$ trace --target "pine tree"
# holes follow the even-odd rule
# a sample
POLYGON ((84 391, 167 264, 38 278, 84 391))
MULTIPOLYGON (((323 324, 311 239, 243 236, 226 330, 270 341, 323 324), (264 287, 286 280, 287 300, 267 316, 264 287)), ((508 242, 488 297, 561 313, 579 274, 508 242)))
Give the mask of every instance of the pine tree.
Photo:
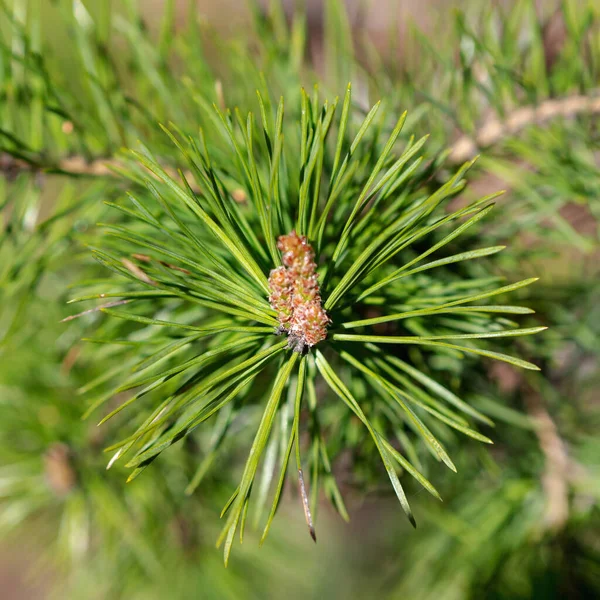
MULTIPOLYGON (((597 249, 599 9, 567 2, 551 16, 537 14, 531 1, 459 13, 437 42, 414 30, 402 50, 404 68, 396 68, 394 37, 383 55, 355 32, 340 2, 324 2, 323 59, 310 59, 311 31, 301 5, 289 16, 276 0, 267 11, 252 3, 252 30, 225 40, 205 26, 191 2, 184 27, 175 27, 175 2, 168 2, 158 31, 148 30, 134 3, 27 2, 2 6, 0 135, 2 243, 0 249, 0 529, 14 540, 37 532, 67 582, 60 592, 79 597, 92 587, 97 598, 192 596, 202 587, 210 597, 244 597, 257 550, 251 547, 225 572, 210 546, 216 538, 228 564, 235 536, 258 529, 268 576, 277 582, 278 546, 302 562, 305 550, 281 530, 264 542, 287 494, 315 540, 326 501, 345 521, 352 517, 356 499, 387 480, 416 532, 410 534, 389 509, 389 526, 404 542, 390 541, 385 554, 399 559, 393 568, 377 560, 356 579, 350 593, 391 597, 532 597, 538 579, 561 597, 600 590, 592 534, 598 527, 594 386, 598 381, 597 249)), ((252 593, 267 598, 270 584, 267 577, 252 593)))

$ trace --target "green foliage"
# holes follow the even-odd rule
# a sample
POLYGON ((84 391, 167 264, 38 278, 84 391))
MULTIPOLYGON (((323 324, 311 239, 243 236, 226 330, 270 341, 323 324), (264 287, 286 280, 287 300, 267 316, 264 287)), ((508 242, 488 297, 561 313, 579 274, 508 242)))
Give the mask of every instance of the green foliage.
MULTIPOLYGON (((598 7, 567 2, 551 17, 563 28, 562 41, 552 43, 530 0, 519 0, 507 10, 487 7, 457 13, 436 38, 411 30, 401 63, 372 49, 337 0, 324 2, 323 64, 309 61, 310 29, 301 4, 288 16, 276 0, 265 11, 251 1, 251 28, 226 41, 205 25, 191 2, 184 26, 177 26, 175 2, 167 2, 158 27, 148 30, 136 3, 40 2, 4 2, 0 17, 0 313, 0 531, 18 536, 36 526, 49 541, 59 531, 56 557, 73 566, 67 593, 77 597, 92 586, 102 597, 190 597, 201 585, 211 597, 241 596, 248 566, 242 557, 232 574, 218 576, 204 536, 213 534, 214 506, 224 503, 221 542, 228 560, 234 538, 250 524, 267 537, 290 483, 297 478, 301 506, 313 537, 324 496, 345 521, 355 512, 355 500, 387 478, 411 523, 418 516, 424 532, 411 535, 390 516, 388 557, 399 557, 400 573, 377 559, 374 578, 354 574, 356 589, 389 597, 479 597, 492 589, 527 598, 537 577, 548 581, 572 547, 576 590, 598 590, 594 545, 586 532, 598 527, 594 387, 597 383, 597 344, 598 148, 596 97, 600 56, 598 7), (331 319, 326 340, 298 353, 275 330, 279 321, 269 302, 269 271, 282 263, 277 238, 294 230, 306 236, 315 251, 323 306, 331 319), (557 422, 555 439, 566 446, 573 477, 554 469, 566 495, 566 516, 548 526, 550 454, 533 406, 557 422), (65 302, 83 302, 80 314, 65 302), (475 442, 492 443, 491 455, 475 442)), ((283 542, 275 531, 271 549, 283 542)))
MULTIPOLYGON (((298 362, 305 387, 316 388, 316 371, 365 426, 375 444, 405 512, 414 520, 395 469, 402 467, 437 496, 437 492, 416 467, 389 442, 391 433, 410 430, 436 458, 455 471, 454 464, 430 428, 432 418, 481 441, 492 442, 476 430, 472 419, 490 423, 486 417, 453 396, 448 407, 449 390, 434 383, 437 399, 429 395, 408 364, 400 359, 413 344, 433 353, 472 354, 502 360, 527 369, 538 369, 529 362, 475 345, 473 341, 538 333, 543 327, 517 328, 501 314, 527 314, 529 309, 485 304, 487 299, 528 285, 534 278, 504 287, 480 278, 466 279, 432 269, 497 252, 500 247, 456 254, 426 264, 422 261, 449 244, 489 212, 494 194, 442 215, 438 207, 462 190, 469 162, 438 190, 428 190, 415 152, 412 138, 394 151, 405 118, 404 114, 388 139, 381 139, 377 104, 354 133, 344 117, 352 97, 348 87, 340 122, 335 120, 336 101, 319 105, 303 93, 301 119, 294 129, 285 117, 283 100, 270 115, 263 109, 260 134, 253 115, 216 111, 223 143, 208 146, 202 137, 184 142, 166 130, 180 151, 194 180, 176 183, 146 148, 132 155, 148 173, 134 163, 129 173, 133 182, 143 182, 148 191, 129 194, 132 207, 121 210, 138 221, 107 225, 110 238, 92 252, 103 265, 126 279, 127 283, 96 284, 76 301, 117 298, 133 306, 133 311, 103 307, 103 312, 131 323, 131 331, 117 342, 145 339, 122 365, 123 378, 116 388, 100 389, 93 408, 128 390, 135 390, 102 420, 138 406, 137 426, 127 438, 109 448, 115 452, 111 463, 127 454, 132 480, 159 455, 221 410, 227 410, 226 425, 219 438, 226 442, 228 428, 258 404, 262 415, 239 486, 222 512, 229 514, 223 533, 226 563, 237 526, 243 531, 247 506, 272 430, 279 470, 284 477, 291 454, 283 449, 300 441, 289 419, 299 421, 303 395, 294 375, 298 362), (328 338, 318 350, 300 358, 273 334, 278 322, 267 300, 269 269, 280 264, 275 237, 294 227, 317 248, 316 263, 324 265, 321 276, 322 298, 331 320, 328 338), (295 407, 279 405, 288 388, 290 401, 296 396, 295 407), (372 305, 382 316, 360 319, 372 305), (375 335, 374 325, 387 324, 387 335, 375 335), (396 373, 398 359, 407 368, 408 378, 396 373), (442 231, 438 242, 427 245, 428 235, 442 231), (264 399, 256 390, 266 385, 271 390, 264 399), (379 344, 393 344, 393 352, 379 350, 379 344), (242 190, 244 202, 236 202, 234 190, 242 190), (392 219, 381 218, 389 210, 392 219)), ((318 486, 318 472, 328 470, 330 447, 344 448, 342 430, 335 446, 328 439, 333 423, 324 420, 310 433, 309 445, 324 444, 324 454, 311 460, 310 488, 318 486)), ((341 508, 340 496, 332 476, 332 501, 341 508)), ((319 412, 327 411, 327 397, 320 393, 319 412)), ((265 477, 272 477, 273 462, 265 459, 265 477)), ((277 494, 270 513, 277 509, 277 494)))
MULTIPOLYGON (((581 213, 590 213, 597 222, 597 203, 593 202, 599 171, 595 154, 598 150, 597 116, 600 111, 597 84, 600 78, 599 9, 595 2, 564 2, 554 10, 548 2, 543 22, 532 0, 518 0, 505 9, 479 6, 455 14, 451 27, 445 27, 436 33, 444 41, 434 47, 430 38, 414 30, 414 45, 406 49, 408 67, 398 75, 394 66, 368 65, 374 72, 370 83, 379 95, 395 98, 398 107, 417 101, 420 105, 416 115, 416 130, 429 133, 436 152, 442 151, 453 141, 448 158, 452 164, 483 152, 474 177, 484 186, 499 179, 507 189, 507 194, 488 237, 489 241, 515 240, 524 228, 535 229, 535 235, 545 238, 541 246, 550 248, 553 242, 566 243, 589 253, 598 244, 598 229, 593 227, 582 235, 563 214, 572 203, 581 204, 581 213), (453 50, 440 52, 440 45, 453 50), (418 58, 418 69, 410 63, 418 58)), ((512 254, 520 261, 530 259, 530 244, 521 251, 516 247, 512 254)))

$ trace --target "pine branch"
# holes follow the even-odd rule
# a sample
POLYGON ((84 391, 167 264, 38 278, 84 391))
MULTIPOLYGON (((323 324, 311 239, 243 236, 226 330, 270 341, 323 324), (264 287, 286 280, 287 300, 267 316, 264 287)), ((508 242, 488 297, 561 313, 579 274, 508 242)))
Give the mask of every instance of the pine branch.
MULTIPOLYGON (((285 445, 284 427, 277 427, 283 397, 297 396, 298 412, 303 398, 296 383, 303 378, 294 361, 307 359, 306 390, 310 411, 317 412, 316 379, 322 377, 328 385, 323 394, 339 398, 343 412, 331 419, 319 410, 319 426, 310 429, 311 458, 307 486, 314 498, 325 484, 335 508, 345 513, 329 465, 328 449, 347 446, 340 418, 349 411, 358 417, 378 452, 401 505, 412 524, 415 520, 398 474, 400 468, 436 497, 440 495, 419 469, 392 444, 400 431, 456 470, 443 444, 445 427, 485 443, 492 442, 470 421, 490 422, 438 382, 399 358, 415 352, 427 365, 430 354, 482 356, 537 370, 537 366, 487 347, 497 339, 539 333, 544 327, 517 328, 501 315, 528 314, 527 308, 488 306, 487 299, 533 284, 535 277, 497 288, 497 280, 457 276, 456 265, 502 251, 502 246, 459 252, 426 263, 431 255, 449 250, 455 240, 492 212, 494 193, 456 210, 441 211, 463 189, 472 161, 463 165, 438 189, 430 189, 427 170, 419 170, 423 140, 398 141, 407 114, 392 117, 396 124, 389 137, 381 137, 381 123, 389 118, 378 101, 360 124, 347 119, 352 96, 349 86, 340 116, 335 115, 339 104, 301 93, 302 110, 285 113, 283 99, 273 120, 262 110, 262 132, 255 124, 254 114, 236 111, 234 120, 217 109, 217 131, 227 145, 198 143, 191 137, 187 148, 173 132, 165 130, 203 187, 200 196, 168 172, 148 150, 130 155, 131 164, 118 172, 141 184, 128 196, 135 209, 114 204, 127 217, 122 224, 107 224, 108 234, 93 255, 122 282, 99 294, 96 288, 74 301, 116 298, 131 300, 126 311, 102 307, 111 324, 116 318, 146 330, 144 353, 136 346, 128 353, 137 366, 102 391, 91 406, 97 409, 122 393, 129 392, 100 422, 113 418, 122 410, 138 410, 142 416, 129 435, 109 448, 116 452, 110 464, 127 455, 133 480, 155 459, 223 410, 245 413, 253 404, 262 415, 240 485, 224 508, 228 516, 221 538, 227 562, 236 531, 242 536, 253 489, 259 487, 257 513, 269 497, 258 484, 259 463, 272 472, 272 447, 287 447, 280 469, 284 477, 293 439, 285 445), (273 381, 270 395, 261 394, 253 382, 259 374, 262 381, 273 381), (235 199, 235 188, 248 189, 248 201, 240 205, 235 199), (369 306, 380 305, 381 313, 370 319, 363 318, 369 306), (399 205, 395 190, 402 186, 405 203, 399 205), (140 399, 147 396, 155 402, 145 409, 140 399), (341 333, 339 328, 350 327, 357 333, 341 333), (377 329, 383 323, 388 331, 382 336, 377 329), (328 135, 337 135, 337 144, 329 143, 328 135)), ((137 331, 117 327, 118 343, 138 340, 137 331)), ((306 514, 315 515, 314 503, 304 502, 306 514)), ((276 492, 271 516, 280 500, 276 492)))
MULTIPOLYGON (((89 156, 111 156, 114 148, 142 139, 145 146, 135 164, 115 158, 85 160, 75 154, 86 151, 59 136, 52 152, 34 143, 32 153, 15 138, 10 155, 0 155, 0 170, 12 179, 21 172, 98 178, 95 205, 103 204, 107 180, 119 182, 118 193, 131 192, 124 205, 108 202, 114 212, 94 256, 108 271, 100 281, 94 271, 77 301, 116 300, 66 318, 69 327, 99 323, 97 342, 87 358, 98 372, 85 374, 79 396, 93 392, 88 411, 107 405, 112 456, 109 468, 127 455, 131 481, 154 461, 183 476, 168 477, 159 465, 145 479, 168 486, 187 479, 189 495, 232 445, 245 443, 256 433, 242 481, 223 511, 228 514, 226 555, 237 529, 242 535, 252 493, 258 522, 269 502, 274 472, 281 473, 263 539, 275 515, 294 446, 303 507, 312 535, 321 490, 343 517, 347 515, 329 462, 345 451, 367 456, 368 445, 378 452, 403 509, 414 523, 403 485, 411 477, 438 500, 441 496, 423 474, 428 451, 455 471, 465 447, 456 432, 482 442, 492 442, 476 428, 492 422, 462 397, 475 372, 475 354, 532 369, 535 365, 487 348, 507 337, 536 333, 544 327, 520 327, 511 319, 534 312, 521 306, 488 303, 488 299, 522 288, 534 279, 504 286, 482 259, 504 249, 496 242, 470 246, 487 234, 464 232, 491 212, 491 195, 455 212, 448 200, 463 192, 468 162, 440 189, 419 155, 427 137, 417 140, 403 131, 405 98, 388 96, 381 105, 366 106, 364 123, 349 87, 344 102, 321 102, 318 89, 309 97, 298 84, 304 36, 300 17, 292 35, 280 31, 281 45, 272 44, 267 20, 257 54, 270 55, 264 62, 251 52, 222 53, 222 59, 235 65, 231 88, 188 71, 189 85, 181 95, 163 60, 153 62, 150 39, 132 29, 134 48, 141 47, 138 95, 149 108, 162 96, 161 110, 148 115, 142 128, 111 86, 95 98, 103 116, 90 134, 89 156), (312 250, 301 278, 295 264, 289 273, 294 330, 286 330, 273 302, 272 266, 282 263, 275 241, 280 237, 303 237, 312 250), (173 118, 172 147, 153 124, 173 118), (259 87, 260 118, 225 106, 252 107, 259 87), (121 134, 132 126, 124 144, 119 135, 103 136, 109 120, 121 134), (203 451, 195 476, 185 470, 197 459, 195 445, 203 451), (311 417, 307 435, 301 435, 305 405, 311 417), (37 157, 71 156, 49 165, 37 157), (280 96, 301 100, 285 104, 272 101, 280 96), (300 452, 306 441, 309 449, 301 469, 300 452), (149 79, 160 93, 145 94, 149 79), (192 97, 201 110, 184 110, 192 97), (318 313, 321 293, 328 313, 318 313), (309 326, 318 326, 319 336, 310 336, 309 326), (287 345, 273 335, 288 335, 287 345), (127 419, 113 418, 128 409, 127 419)), ((581 95, 516 110, 504 120, 490 119, 474 137, 462 136, 450 150, 453 161, 516 134, 529 125, 542 125, 555 118, 600 113, 600 101, 581 95)), ((549 503, 564 509, 565 453, 557 432, 542 417, 538 435, 547 455, 549 503), (558 456, 559 473, 552 471, 552 455, 558 456)), ((338 33, 329 61, 335 74, 354 71, 350 32, 338 26, 344 15, 331 0, 328 29, 338 33)), ((87 489, 84 477, 73 486, 116 515, 121 499, 110 504, 112 488, 87 489)), ((11 242, 19 225, 31 223, 28 196, 11 214, 11 242)), ((23 258, 18 244, 5 270, 12 276, 38 259, 23 258)), ((190 46, 177 65, 197 66, 196 46, 190 46)), ((476 94, 451 95, 468 114, 476 94)), ((448 121, 436 114, 434 122, 447 132, 438 146, 446 148, 448 121)), ((152 553, 141 552, 144 566, 151 573, 156 562, 152 553)), ((124 530, 140 547, 150 536, 124 530)), ((137 507, 144 516, 160 505, 152 493, 152 505, 137 507)), ((563 524, 569 515, 553 509, 551 521, 563 524)), ((370 478, 378 473, 375 461, 364 460, 370 478)), ((36 290, 34 284, 24 289, 24 307, 36 290)), ((1 304, 6 314, 17 304, 12 297, 1 304)), ((64 374, 68 375, 76 354, 65 358, 64 374)), ((520 98, 517 80, 511 76, 507 84, 520 98)), ((97 447, 80 452, 97 457, 97 447)), ((458 484, 471 492, 463 477, 458 484)), ((82 120, 92 124, 89 110, 82 120)))
POLYGON ((515 110, 507 115, 506 119, 499 119, 495 117, 486 121, 474 136, 462 135, 451 147, 449 158, 452 163, 459 164, 476 156, 481 150, 495 145, 507 138, 515 135, 530 125, 537 125, 541 126, 556 118, 573 118, 583 114, 595 115, 600 113, 600 97, 593 95, 575 95, 560 99, 547 100, 534 107, 523 107, 515 110))

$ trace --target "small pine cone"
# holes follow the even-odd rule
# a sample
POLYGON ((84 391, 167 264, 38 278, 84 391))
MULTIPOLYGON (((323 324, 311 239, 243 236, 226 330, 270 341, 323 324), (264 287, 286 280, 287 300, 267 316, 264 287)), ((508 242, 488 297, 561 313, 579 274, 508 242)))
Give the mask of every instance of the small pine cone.
POLYGON ((309 263, 314 265, 308 274, 314 271, 315 266, 313 261, 314 257, 314 253, 305 236, 299 236, 294 230, 290 234, 279 237, 277 246, 282 251, 283 257, 283 264, 287 267, 299 271, 304 270, 309 263))
POLYGON ((300 277, 295 280, 293 287, 293 299, 292 304, 294 308, 302 304, 316 301, 320 302, 319 289, 317 277, 314 273, 308 277, 300 277))
POLYGON ((287 331, 289 338, 289 347, 298 352, 303 352, 305 347, 311 347, 326 338, 328 325, 330 321, 325 310, 322 308, 314 252, 305 236, 300 236, 293 230, 291 233, 279 237, 277 247, 282 253, 283 265, 271 271, 269 279, 270 294, 269 299, 271 306, 277 313, 280 326, 277 331, 287 331))
POLYGON ((321 307, 320 302, 312 302, 300 306, 294 310, 294 314, 291 323, 290 331, 299 337, 301 337, 308 346, 314 346, 319 342, 326 338, 327 328, 329 319, 324 309, 321 307))
POLYGON ((271 306, 278 314, 278 318, 281 324, 287 323, 292 318, 292 300, 293 288, 291 279, 286 268, 282 266, 271 271, 269 278, 269 285, 271 292, 269 299, 271 306))
POLYGON ((314 261, 314 256, 312 251, 304 254, 301 260, 299 260, 295 266, 295 269, 300 277, 310 277, 315 273, 317 264, 314 261))

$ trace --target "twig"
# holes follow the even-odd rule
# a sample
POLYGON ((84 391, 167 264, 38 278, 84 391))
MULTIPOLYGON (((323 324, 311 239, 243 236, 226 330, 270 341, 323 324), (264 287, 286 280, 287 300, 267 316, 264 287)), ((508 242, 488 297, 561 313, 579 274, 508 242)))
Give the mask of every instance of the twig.
MULTIPOLYGON (((68 176, 95 177, 116 177, 113 169, 123 167, 123 163, 113 158, 97 159, 88 162, 82 156, 73 156, 64 159, 55 164, 50 164, 41 166, 32 164, 22 159, 14 157, 8 153, 1 153, 0 158, 0 174, 4 174, 9 180, 14 180, 19 173, 26 172, 40 174, 50 171, 57 171, 68 176)), ((201 194, 201 188, 196 184, 192 170, 182 171, 183 176, 192 190, 197 194, 201 194)), ((236 188, 231 191, 231 196, 235 202, 241 204, 247 201, 247 194, 243 188, 236 188)), ((161 165, 165 172, 171 179, 179 180, 181 173, 176 169, 166 165, 161 165)), ((147 172, 157 179, 161 179, 155 174, 148 170, 147 172)))
POLYGON ((547 100, 535 107, 522 107, 508 114, 506 118, 502 120, 494 117, 485 122, 474 137, 463 135, 452 145, 449 159, 454 163, 461 163, 474 157, 480 149, 494 145, 506 138, 516 134, 530 124, 541 124, 558 117, 571 118, 583 113, 600 114, 600 97, 594 96, 575 95, 561 99, 547 100))
POLYGON ((525 392, 524 396, 528 412, 537 424, 535 431, 545 458, 545 468, 542 478, 542 485, 544 489, 546 498, 546 507, 544 520, 545 528, 554 531, 561 529, 567 521, 569 513, 569 483, 572 478, 571 470, 573 466, 569 457, 566 446, 559 434, 555 424, 545 407, 538 393, 528 388, 525 392))
MULTIPOLYGON (((37 165, 29 163, 25 160, 11 156, 9 153, 2 153, 0 157, 0 172, 4 173, 11 180, 21 172, 43 173, 49 171, 55 171, 70 176, 95 177, 116 177, 113 169, 123 167, 123 163, 113 158, 99 159, 88 161, 80 156, 73 156, 65 158, 53 164, 37 165)), ((199 191, 198 186, 194 183, 192 171, 184 171, 183 175, 195 192, 199 191)), ((179 172, 174 168, 164 165, 162 167, 169 177, 176 179, 180 177, 179 172)), ((158 179, 157 175, 152 175, 158 179)))
POLYGON ((60 371, 64 376, 68 375, 79 357, 81 353, 81 344, 77 344, 72 346, 69 350, 61 363, 60 367, 60 371))
POLYGON ((65 496, 74 489, 77 484, 77 474, 74 467, 72 450, 65 444, 59 443, 55 443, 48 448, 44 455, 44 467, 46 480, 51 490, 58 496, 65 496))

